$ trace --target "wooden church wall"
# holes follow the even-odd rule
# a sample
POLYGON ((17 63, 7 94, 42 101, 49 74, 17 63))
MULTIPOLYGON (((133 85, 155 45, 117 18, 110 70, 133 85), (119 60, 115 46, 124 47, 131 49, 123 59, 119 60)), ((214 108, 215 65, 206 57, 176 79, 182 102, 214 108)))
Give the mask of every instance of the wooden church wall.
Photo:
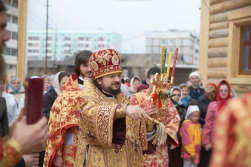
POLYGON ((220 80, 225 79, 229 81, 231 85, 236 91, 239 94, 245 93, 251 91, 251 75, 247 76, 242 76, 236 73, 236 61, 238 60, 239 52, 234 52, 231 45, 236 45, 233 37, 235 36, 234 29, 231 25, 235 25, 235 21, 239 19, 246 19, 251 21, 251 0, 201 0, 201 19, 200 42, 199 71, 203 78, 202 82, 204 86, 209 82, 218 83, 220 80), (236 59, 237 60, 233 59, 233 55, 237 57, 236 59))

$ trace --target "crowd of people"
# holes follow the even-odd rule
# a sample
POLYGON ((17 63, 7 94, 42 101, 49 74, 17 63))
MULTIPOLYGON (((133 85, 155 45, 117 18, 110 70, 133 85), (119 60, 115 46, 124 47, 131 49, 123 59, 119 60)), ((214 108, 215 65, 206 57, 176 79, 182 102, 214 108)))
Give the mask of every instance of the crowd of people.
MULTIPOLYGON (((197 70, 189 75, 188 81, 177 86, 173 86, 170 92, 172 97, 166 100, 165 104, 169 111, 162 112, 155 103, 149 110, 149 104, 152 100, 151 93, 154 85, 150 82, 154 77, 156 73, 160 73, 159 67, 153 67, 148 69, 144 85, 140 78, 136 76, 131 79, 127 77, 122 78, 122 74, 109 76, 120 79, 116 84, 120 89, 116 93, 111 89, 101 89, 103 94, 110 98, 114 98, 120 90, 131 102, 129 103, 148 111, 151 116, 164 123, 169 137, 167 143, 157 147, 148 143, 148 147, 153 149, 148 150, 143 163, 144 166, 158 165, 163 166, 188 167, 199 166, 204 167, 209 166, 212 150, 214 147, 214 139, 215 123, 220 109, 226 105, 229 99, 234 97, 235 93, 226 80, 222 80, 217 85, 213 83, 208 83, 203 89, 200 82, 201 77, 197 70)), ((82 119, 78 118, 84 115, 79 114, 82 102, 81 101, 84 95, 81 91, 84 87, 84 78, 88 77, 91 82, 95 74, 90 64, 89 60, 93 53, 89 51, 82 51, 76 55, 74 71, 71 75, 63 71, 51 76, 43 75, 44 81, 44 97, 43 114, 48 120, 49 130, 46 150, 42 151, 38 153, 24 154, 23 159, 26 164, 35 164, 49 166, 60 166, 68 164, 73 165, 80 160, 75 161, 77 153, 77 147, 81 140, 78 135, 80 130, 79 125, 82 119)), ((9 127, 17 118, 24 103, 24 89, 18 77, 12 76, 7 84, 5 78, 0 78, 0 93, 5 99, 7 106, 7 111, 8 118, 2 121, 8 122, 3 124, 1 135, 4 136, 8 134, 9 127)), ((154 131, 154 124, 148 120, 146 133, 150 133, 154 131)), ((88 116, 85 116, 84 123, 88 123, 88 116)), ((80 148, 87 147, 84 143, 80 148)), ((99 84, 97 79, 96 85, 99 84)), ((93 98, 98 96, 95 94, 93 98)))
MULTIPOLYGON (((198 166, 205 167, 209 166, 210 161, 213 147, 214 145, 214 137, 215 125, 219 111, 225 106, 230 98, 235 98, 236 94, 227 81, 225 80, 220 81, 217 85, 213 83, 209 83, 203 88, 200 83, 201 77, 198 71, 190 73, 188 82, 182 83, 178 86, 174 86, 170 91, 172 98, 172 102, 176 108, 179 114, 180 119, 179 130, 177 134, 179 142, 179 146, 175 148, 169 145, 169 166, 178 167, 198 166)), ((130 83, 130 85, 126 84, 129 90, 138 90, 137 92, 141 91, 140 87, 145 86, 144 88, 148 90, 147 85, 141 84, 141 79, 137 77, 134 77, 130 83), (138 78, 135 82, 134 84, 134 78, 138 78)), ((130 80, 128 77, 124 78, 128 84, 130 80)), ((134 95, 130 98, 134 99, 134 95)), ((160 72, 160 69, 155 72, 160 72)))
MULTIPOLYGON (((249 95, 230 103, 230 98, 236 98, 236 94, 227 81, 223 80, 218 83, 209 83, 203 88, 200 81, 201 77, 198 71, 191 72, 186 82, 174 86, 169 90, 170 95, 153 100, 154 86, 152 82, 156 73, 160 74, 160 70, 157 66, 147 69, 146 78, 132 77, 122 77, 121 56, 115 49, 104 49, 93 53, 85 50, 78 53, 75 58, 74 71, 62 71, 52 76, 44 75, 30 78, 44 78, 44 100, 42 112, 43 117, 36 124, 27 125, 24 111, 25 103, 24 88, 19 78, 15 76, 8 79, 4 76, 4 58, 0 56, 0 112, 1 116, 0 135, 0 166, 32 167, 36 166, 53 167, 70 167, 113 166, 126 167, 130 166, 141 167, 159 166, 168 167, 206 167, 210 165, 214 167, 231 167, 235 165, 245 167, 250 165, 250 160, 246 159, 250 153, 250 147, 248 143, 251 117, 250 110, 249 95), (46 141, 45 149, 41 149, 45 142, 46 141), (238 155, 242 150, 244 156, 238 155), (164 127, 164 135, 160 131, 164 127), (212 157, 212 150, 216 152, 212 157), (233 145, 238 141, 238 146, 233 145), (237 112, 238 108, 243 109, 237 112)), ((0 26, 1 52, 4 45, 9 38, 6 28, 7 21, 4 4, 0 1, 0 26)))

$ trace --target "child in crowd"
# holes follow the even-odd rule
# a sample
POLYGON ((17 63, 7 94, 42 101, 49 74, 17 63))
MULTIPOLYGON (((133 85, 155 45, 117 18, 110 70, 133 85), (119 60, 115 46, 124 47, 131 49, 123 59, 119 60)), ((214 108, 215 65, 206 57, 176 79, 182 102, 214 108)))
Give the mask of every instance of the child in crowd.
POLYGON ((201 149, 202 133, 200 126, 200 124, 198 123, 200 112, 199 114, 199 110, 198 106, 194 105, 190 105, 188 108, 186 115, 185 120, 182 125, 180 131, 181 136, 182 140, 182 151, 181 156, 184 160, 184 164, 183 167, 196 167, 199 162, 200 152, 201 149))

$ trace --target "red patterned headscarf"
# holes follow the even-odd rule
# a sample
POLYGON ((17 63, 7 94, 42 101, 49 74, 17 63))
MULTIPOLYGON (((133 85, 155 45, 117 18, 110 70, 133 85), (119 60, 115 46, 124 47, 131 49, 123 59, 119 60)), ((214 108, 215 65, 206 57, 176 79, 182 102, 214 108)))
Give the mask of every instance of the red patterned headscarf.
POLYGON ((225 106, 226 106, 227 103, 230 98, 231 98, 230 93, 231 89, 230 84, 225 80, 223 80, 219 82, 218 87, 218 91, 217 95, 216 100, 218 103, 218 112, 222 110, 221 109, 225 106), (219 93, 220 89, 220 86, 223 84, 227 85, 228 89, 228 93, 226 98, 221 98, 219 93))

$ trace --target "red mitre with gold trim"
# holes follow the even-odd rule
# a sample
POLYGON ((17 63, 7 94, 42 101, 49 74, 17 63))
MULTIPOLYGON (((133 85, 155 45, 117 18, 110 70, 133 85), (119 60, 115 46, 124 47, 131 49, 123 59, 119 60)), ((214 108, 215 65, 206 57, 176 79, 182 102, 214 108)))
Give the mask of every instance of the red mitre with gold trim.
POLYGON ((89 59, 89 62, 91 67, 94 72, 93 76, 94 76, 95 79, 102 77, 109 74, 120 73, 122 73, 122 69, 120 65, 121 63, 121 55, 116 50, 112 49, 105 49, 97 52, 93 53, 89 59))

